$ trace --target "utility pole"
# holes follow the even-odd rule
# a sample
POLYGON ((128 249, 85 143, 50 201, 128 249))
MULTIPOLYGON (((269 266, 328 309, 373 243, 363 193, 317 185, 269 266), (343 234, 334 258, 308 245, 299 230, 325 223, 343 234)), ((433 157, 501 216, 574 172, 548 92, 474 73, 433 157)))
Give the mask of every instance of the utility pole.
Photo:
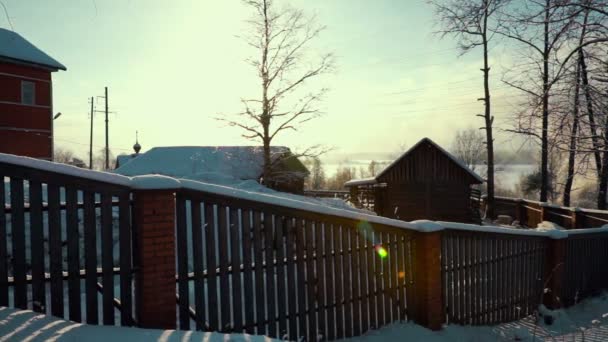
POLYGON ((108 88, 106 85, 105 90, 105 153, 105 169, 108 170, 110 169, 109 164, 109 138, 108 111, 108 88))
POLYGON ((93 125, 94 119, 93 121, 94 113, 94 97, 91 97, 90 120, 90 141, 89 162, 89 169, 93 169, 93 125))
POLYGON ((108 91, 108 87, 105 87, 105 95, 103 96, 96 96, 99 98, 104 98, 105 104, 105 110, 102 111, 94 110, 94 112, 98 112, 106 114, 105 115, 105 170, 109 170, 110 169, 110 165, 109 154, 110 153, 109 146, 109 119, 108 117, 110 113, 116 113, 114 112, 110 112, 109 110, 108 91))

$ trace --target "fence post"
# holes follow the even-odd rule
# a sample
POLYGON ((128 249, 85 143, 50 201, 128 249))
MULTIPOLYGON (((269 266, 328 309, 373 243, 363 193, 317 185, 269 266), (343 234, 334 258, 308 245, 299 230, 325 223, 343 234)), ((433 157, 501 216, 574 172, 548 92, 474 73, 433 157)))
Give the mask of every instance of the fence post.
POLYGON ((548 241, 548 245, 546 259, 545 275, 543 281, 543 304, 550 309, 554 310, 559 308, 563 305, 562 300, 562 289, 564 284, 566 253, 566 243, 567 239, 562 237, 551 237, 548 241))
POLYGON ((579 228, 583 226, 583 218, 582 214, 583 214, 580 208, 576 207, 571 210, 571 229, 575 229, 579 228))
POLYGON ((173 190, 139 190, 134 192, 134 221, 138 251, 139 269, 136 275, 135 292, 136 313, 138 325, 143 328, 170 329, 176 329, 176 323, 175 237, 175 196, 173 190))
POLYGON ((442 238, 441 231, 436 231, 432 232, 417 232, 414 247, 414 290, 414 308, 413 313, 415 322, 428 328, 434 330, 440 330, 445 320, 445 309, 443 301, 442 288, 441 249, 442 238))

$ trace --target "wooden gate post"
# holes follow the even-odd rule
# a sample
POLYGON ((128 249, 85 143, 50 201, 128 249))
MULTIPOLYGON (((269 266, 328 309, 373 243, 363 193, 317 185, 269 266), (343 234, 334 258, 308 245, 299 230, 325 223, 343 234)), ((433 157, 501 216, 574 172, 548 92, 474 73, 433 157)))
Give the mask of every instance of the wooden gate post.
POLYGON ((138 270, 135 279, 135 299, 137 323, 141 328, 176 329, 176 324, 175 233, 175 196, 173 190, 139 190, 134 192, 134 223, 136 236, 137 250, 138 270))
POLYGON ((445 320, 445 307, 443 301, 442 289, 441 244, 442 240, 441 231, 423 232, 416 233, 414 248, 414 297, 414 308, 413 313, 415 322, 428 328, 434 330, 440 330, 445 320))

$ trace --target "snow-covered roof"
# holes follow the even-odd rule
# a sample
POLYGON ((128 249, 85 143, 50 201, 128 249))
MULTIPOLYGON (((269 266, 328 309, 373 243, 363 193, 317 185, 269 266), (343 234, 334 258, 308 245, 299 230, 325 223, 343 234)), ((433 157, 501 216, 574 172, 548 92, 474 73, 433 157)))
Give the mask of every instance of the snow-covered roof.
MULTIPOLYGON (((218 178, 229 178, 235 180, 258 180, 263 172, 263 148, 258 146, 178 146, 174 147, 156 147, 125 163, 115 170, 116 173, 129 176, 149 174, 159 174, 179 178, 199 179, 211 181, 210 177, 219 179, 219 183, 224 183, 218 178)), ((271 157, 278 157, 290 152, 289 148, 280 146, 272 146, 271 151, 271 157)), ((305 168, 301 169, 296 165, 293 170, 305 173, 305 168)))
POLYGON ((44 67, 56 70, 66 70, 66 67, 35 46, 19 34, 10 30, 0 28, 0 59, 5 59, 44 67))
POLYGON ((346 187, 356 186, 363 185, 372 185, 377 183, 377 181, 375 177, 369 177, 371 178, 355 179, 351 180, 346 182, 344 185, 346 187))
POLYGON ((384 174, 403 159, 413 151, 420 145, 424 143, 428 143, 435 147, 468 173, 475 179, 481 183, 485 182, 482 177, 481 177, 473 171, 461 161, 457 158, 448 152, 429 138, 425 137, 409 149, 398 158, 390 164, 382 171, 376 177, 376 179, 380 178, 384 174))

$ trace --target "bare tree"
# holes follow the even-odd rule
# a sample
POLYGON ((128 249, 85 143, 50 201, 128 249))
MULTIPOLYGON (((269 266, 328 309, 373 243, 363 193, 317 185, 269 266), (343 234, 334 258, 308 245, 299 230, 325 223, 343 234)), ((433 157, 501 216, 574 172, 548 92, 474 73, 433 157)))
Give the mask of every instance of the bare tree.
POLYGON ((485 162, 484 151, 485 138, 478 130, 471 128, 469 129, 458 131, 452 143, 451 150, 457 158, 474 171, 479 164, 485 162))
POLYGON ((307 58, 310 43, 323 31, 324 27, 317 24, 315 16, 308 16, 301 10, 290 7, 280 7, 272 0, 247 0, 243 2, 254 11, 254 16, 249 22, 252 28, 252 35, 246 39, 247 43, 255 49, 259 55, 248 62, 254 67, 261 81, 261 97, 253 99, 241 99, 245 109, 233 118, 224 117, 218 118, 232 126, 238 127, 244 130, 243 137, 263 142, 264 159, 263 182, 269 182, 272 177, 272 160, 270 148, 272 141, 279 133, 289 130, 297 130, 301 124, 317 117, 320 113, 318 105, 327 89, 323 88, 317 91, 310 91, 308 83, 319 76, 332 70, 334 57, 330 54, 324 54, 314 61, 307 58))
POLYGON ((507 0, 429 0, 435 6, 436 14, 442 24, 443 28, 440 32, 442 36, 452 35, 457 37, 462 54, 466 53, 477 47, 482 47, 483 51, 483 77, 484 95, 481 99, 484 103, 485 110, 483 115, 479 114, 484 120, 484 128, 486 133, 487 169, 487 194, 486 215, 494 218, 494 162, 493 131, 492 127, 494 118, 491 114, 491 104, 489 80, 490 67, 488 57, 489 51, 488 47, 491 37, 490 20, 498 13, 498 9, 508 2, 507 0))

